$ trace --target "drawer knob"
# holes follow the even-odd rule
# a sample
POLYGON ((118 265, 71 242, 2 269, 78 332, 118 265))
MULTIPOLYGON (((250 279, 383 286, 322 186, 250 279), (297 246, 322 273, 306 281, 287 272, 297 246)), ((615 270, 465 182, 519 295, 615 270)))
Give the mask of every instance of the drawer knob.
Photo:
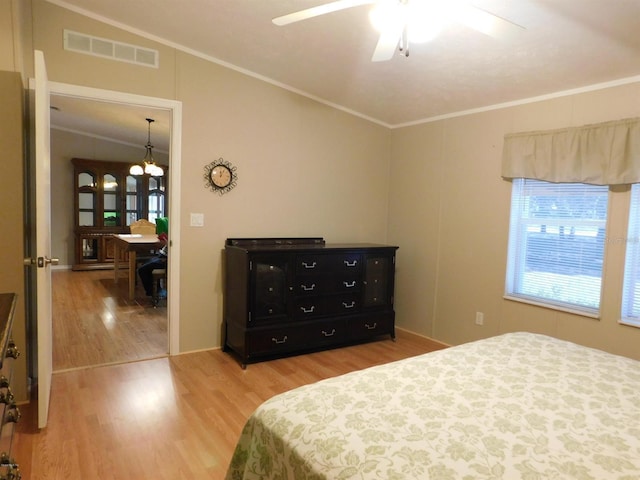
POLYGON ((305 269, 313 269, 315 268, 317 264, 316 262, 310 263, 304 262, 303 260, 302 264, 305 269))
POLYGON ((5 423, 17 423, 21 417, 21 414, 19 408, 14 404, 9 407, 10 410, 6 413, 5 419, 5 423))
POLYGON ((355 279, 354 281, 349 282, 345 281, 343 281, 344 286, 347 288, 351 288, 355 287, 356 283, 355 279))
POLYGON ((350 309, 355 307, 355 301, 351 301, 350 303, 342 302, 343 307, 346 309, 350 309))
POLYGON ((14 404, 15 399, 14 396, 11 391, 8 387, 7 388, 6 392, 1 392, 0 395, 0 403, 3 403, 9 405, 14 404))
POLYGON ((9 385, 9 380, 6 376, 2 375, 0 375, 0 388, 7 388, 9 385))
POLYGON ((324 337, 330 337, 334 335, 336 331, 334 330, 336 329, 331 329, 333 330, 329 333, 323 330, 322 333, 324 337))
POLYGON ((344 265, 347 267, 356 267, 357 265, 357 260, 353 260, 352 262, 347 261, 349 260, 344 260, 344 265))
POLYGON ((312 306, 308 308, 306 308, 303 306, 300 307, 300 308, 303 313, 313 313, 315 308, 315 306, 312 306))
POLYGON ((279 344, 283 344, 287 341, 288 337, 286 335, 280 340, 276 339, 278 338, 273 337, 272 340, 274 343, 279 344))
POLYGON ((315 288, 316 284, 315 283, 310 286, 308 286, 304 284, 301 285, 302 290, 307 291, 313 291, 315 288))
POLYGON ((20 352, 17 347, 13 342, 10 342, 6 352, 5 358, 12 358, 16 359, 20 356, 20 352))
POLYGON ((376 329, 377 325, 377 322, 373 322, 375 323, 372 325, 365 323, 365 328, 369 330, 373 330, 376 329))
POLYGON ((5 474, 4 476, 0 476, 0 480, 20 480, 22 477, 17 465, 14 459, 9 457, 9 455, 5 452, 0 453, 0 466, 6 467, 5 474))

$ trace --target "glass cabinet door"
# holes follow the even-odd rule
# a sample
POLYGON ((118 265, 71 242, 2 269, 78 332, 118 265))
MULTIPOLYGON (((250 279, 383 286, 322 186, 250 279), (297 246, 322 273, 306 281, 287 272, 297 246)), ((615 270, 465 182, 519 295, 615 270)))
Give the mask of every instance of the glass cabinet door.
POLYGON ((154 223, 157 218, 165 217, 165 198, 164 177, 149 177, 148 202, 148 220, 154 223))
POLYGON ((96 207, 97 191, 96 178, 94 174, 90 172, 80 172, 77 179, 78 183, 78 226, 96 226, 96 207))
POLYGON ((139 197, 141 188, 139 177, 131 175, 127 175, 126 180, 126 198, 125 213, 126 217, 125 224, 130 225, 141 218, 142 205, 139 197))
POLYGON ((390 284, 389 279, 392 266, 393 258, 386 256, 366 257, 365 266, 364 297, 363 303, 365 307, 385 306, 391 304, 390 293, 390 284))
POLYGON ((117 177, 109 173, 103 175, 103 225, 106 227, 112 227, 121 226, 121 221, 119 203, 119 187, 117 177))

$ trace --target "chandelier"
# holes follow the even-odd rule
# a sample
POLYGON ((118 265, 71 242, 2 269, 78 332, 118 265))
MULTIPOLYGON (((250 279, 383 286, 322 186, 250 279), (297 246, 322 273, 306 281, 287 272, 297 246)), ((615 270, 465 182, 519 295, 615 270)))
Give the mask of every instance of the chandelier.
POLYGON ((138 175, 147 174, 158 177, 164 175, 164 170, 156 164, 153 158, 152 153, 153 146, 150 141, 150 129, 151 123, 155 121, 153 118, 146 118, 148 125, 148 138, 146 146, 145 144, 146 152, 142 164, 135 164, 130 167, 129 173, 132 175, 138 175))

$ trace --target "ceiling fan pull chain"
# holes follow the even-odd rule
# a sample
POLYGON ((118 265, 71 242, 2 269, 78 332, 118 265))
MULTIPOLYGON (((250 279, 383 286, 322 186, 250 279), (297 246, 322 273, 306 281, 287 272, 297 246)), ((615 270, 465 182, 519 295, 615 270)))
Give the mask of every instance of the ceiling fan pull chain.
POLYGON ((409 48, 408 29, 406 25, 405 26, 402 32, 402 36, 400 40, 400 46, 399 51, 406 57, 410 56, 409 55, 409 48))

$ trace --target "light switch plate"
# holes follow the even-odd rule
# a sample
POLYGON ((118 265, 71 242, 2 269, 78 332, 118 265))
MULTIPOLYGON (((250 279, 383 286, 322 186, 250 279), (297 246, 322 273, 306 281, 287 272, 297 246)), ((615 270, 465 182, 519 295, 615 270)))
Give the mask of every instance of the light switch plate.
POLYGON ((195 227, 200 227, 204 226, 204 214, 200 213, 191 213, 190 216, 190 226, 195 227))

